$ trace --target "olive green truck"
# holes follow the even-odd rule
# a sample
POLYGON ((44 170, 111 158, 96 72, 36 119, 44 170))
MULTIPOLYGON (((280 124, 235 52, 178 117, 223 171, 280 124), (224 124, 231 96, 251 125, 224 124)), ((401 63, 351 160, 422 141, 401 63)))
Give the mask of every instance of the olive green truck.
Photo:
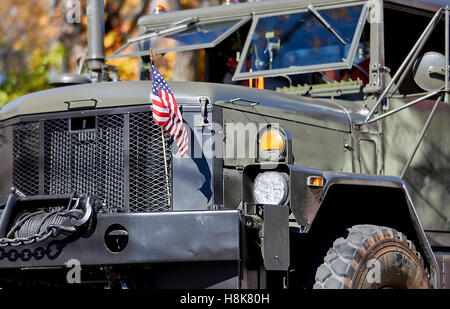
POLYGON ((80 285, 99 287, 158 288, 370 288, 450 288, 450 114, 449 99, 450 11, 443 1, 367 0, 290 0, 237 3, 229 2, 219 6, 169 12, 158 6, 154 13, 139 19, 139 35, 112 54, 105 56, 103 1, 88 0, 88 52, 77 73, 53 76, 54 88, 22 97, 4 106, 0 112, 0 287, 80 285), (157 68, 172 66, 172 73, 161 70, 167 81, 191 74, 190 81, 168 81, 188 131, 189 152, 181 157, 170 134, 156 125, 152 118, 151 48, 157 68), (106 61, 120 57, 139 57, 139 81, 120 81, 120 73, 106 61))

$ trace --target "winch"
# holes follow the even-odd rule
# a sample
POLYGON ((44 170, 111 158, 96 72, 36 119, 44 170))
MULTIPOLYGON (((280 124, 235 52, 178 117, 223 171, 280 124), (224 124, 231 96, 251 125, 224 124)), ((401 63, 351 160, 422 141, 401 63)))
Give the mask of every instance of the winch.
POLYGON ((22 197, 13 189, 1 217, 0 224, 0 247, 26 245, 36 242, 41 242, 51 237, 55 237, 62 233, 67 234, 72 234, 88 224, 94 212, 92 206, 95 200, 94 198, 80 195, 75 191, 70 197, 69 195, 22 197))

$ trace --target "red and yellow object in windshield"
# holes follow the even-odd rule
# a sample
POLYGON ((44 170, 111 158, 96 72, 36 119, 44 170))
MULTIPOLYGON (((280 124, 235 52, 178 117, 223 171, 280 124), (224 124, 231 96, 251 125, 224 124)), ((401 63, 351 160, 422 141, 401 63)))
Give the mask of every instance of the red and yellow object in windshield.
MULTIPOLYGON (((255 79, 255 86, 254 88, 260 89, 264 89, 264 78, 262 77, 257 77, 259 78, 255 79)), ((249 79, 249 87, 252 88, 253 88, 253 79, 249 79)))

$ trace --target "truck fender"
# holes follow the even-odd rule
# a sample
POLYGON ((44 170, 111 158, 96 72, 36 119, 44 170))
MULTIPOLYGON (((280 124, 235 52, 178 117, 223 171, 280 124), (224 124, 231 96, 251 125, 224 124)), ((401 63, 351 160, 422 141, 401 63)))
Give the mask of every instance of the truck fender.
POLYGON ((403 181, 399 178, 373 175, 328 175, 324 174, 327 180, 320 203, 317 208, 313 210, 314 216, 307 227, 306 232, 319 237, 326 235, 332 235, 334 230, 340 227, 346 229, 358 224, 371 224, 393 228, 403 233, 416 244, 418 251, 423 257, 430 271, 432 286, 436 288, 440 287, 439 267, 418 217, 409 193, 403 181))

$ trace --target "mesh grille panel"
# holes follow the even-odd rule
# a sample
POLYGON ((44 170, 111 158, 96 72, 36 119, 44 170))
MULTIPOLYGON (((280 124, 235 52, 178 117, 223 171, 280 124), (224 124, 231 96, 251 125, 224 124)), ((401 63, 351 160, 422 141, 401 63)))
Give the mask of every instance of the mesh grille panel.
MULTIPOLYGON (((16 125, 14 129, 14 186, 26 195, 51 194, 70 194, 74 191, 99 197, 103 204, 104 209, 110 212, 116 211, 135 212, 149 212, 169 210, 160 127, 155 125, 150 112, 104 115, 89 118, 96 120, 92 128, 76 131, 71 122, 83 122, 81 118, 44 120, 39 128, 39 121, 16 125), (43 154, 43 167, 39 176, 39 153, 43 154), (39 145, 39 136, 44 137, 44 141, 39 145)), ((165 141, 167 149, 169 174, 169 189, 171 192, 171 157, 170 136, 165 132, 165 141)))
MULTIPOLYGON (((165 168, 164 163, 164 155, 162 149, 162 144, 161 129, 153 121, 151 114, 147 113, 138 113, 130 115, 130 175, 134 175, 130 179, 130 210, 134 212, 148 212, 149 210, 164 211, 169 210, 165 168)), ((168 145, 166 141, 166 150, 168 164, 169 178, 169 183, 171 183, 171 173, 172 169, 171 164, 172 160, 168 145)), ((169 141, 170 135, 165 130, 165 139, 169 141)), ((169 193, 171 197, 171 186, 169 186, 169 193)))
POLYGON ((123 196, 124 188, 124 129, 123 115, 98 116, 97 130, 74 132, 69 132, 69 119, 48 120, 45 124, 45 179, 44 194, 69 194, 75 190, 80 193, 98 196, 104 204, 107 209, 116 209, 120 211, 124 211, 124 200, 123 196))
POLYGON ((21 124, 15 126, 13 132, 13 146, 14 150, 13 171, 13 181, 14 187, 24 194, 27 195, 38 195, 39 191, 39 122, 29 122, 21 124))

